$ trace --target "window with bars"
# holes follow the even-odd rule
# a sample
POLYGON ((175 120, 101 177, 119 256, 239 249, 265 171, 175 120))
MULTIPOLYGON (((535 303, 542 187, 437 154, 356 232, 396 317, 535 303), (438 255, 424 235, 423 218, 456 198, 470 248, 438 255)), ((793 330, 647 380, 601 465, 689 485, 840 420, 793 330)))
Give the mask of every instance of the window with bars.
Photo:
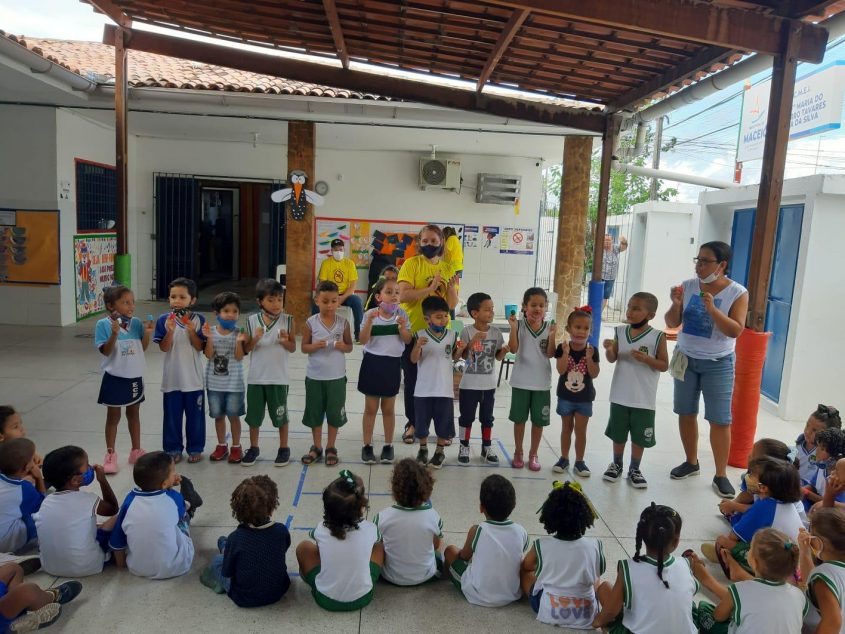
POLYGON ((112 166, 76 159, 76 189, 77 211, 77 232, 101 231, 113 229, 116 221, 116 169, 112 166))

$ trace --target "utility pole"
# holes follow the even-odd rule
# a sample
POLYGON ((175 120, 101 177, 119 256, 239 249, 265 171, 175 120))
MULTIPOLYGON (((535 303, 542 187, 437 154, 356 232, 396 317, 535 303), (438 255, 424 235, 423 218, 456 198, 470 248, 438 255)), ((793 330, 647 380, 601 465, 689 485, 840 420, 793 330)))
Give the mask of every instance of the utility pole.
MULTIPOLYGON (((659 169, 662 143, 662 139, 664 116, 659 116, 656 121, 656 127, 654 141, 654 147, 652 165, 652 169, 659 169)), ((657 200, 658 194, 658 178, 654 177, 651 181, 649 200, 653 201, 657 200)))

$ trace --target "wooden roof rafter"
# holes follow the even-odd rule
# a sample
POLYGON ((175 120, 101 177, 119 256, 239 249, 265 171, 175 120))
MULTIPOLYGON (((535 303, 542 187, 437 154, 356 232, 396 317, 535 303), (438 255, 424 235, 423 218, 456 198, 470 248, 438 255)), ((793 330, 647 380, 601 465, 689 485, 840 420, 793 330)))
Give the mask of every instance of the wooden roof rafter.
POLYGON ((349 68, 349 55, 344 38, 343 32, 336 7, 335 0, 322 0, 325 12, 331 31, 337 52, 337 55, 341 62, 343 68, 349 68))
POLYGON ((499 39, 495 45, 477 80, 476 91, 481 92, 491 75, 494 69, 501 59, 505 51, 527 18, 530 12, 524 9, 514 11, 502 31, 499 39))

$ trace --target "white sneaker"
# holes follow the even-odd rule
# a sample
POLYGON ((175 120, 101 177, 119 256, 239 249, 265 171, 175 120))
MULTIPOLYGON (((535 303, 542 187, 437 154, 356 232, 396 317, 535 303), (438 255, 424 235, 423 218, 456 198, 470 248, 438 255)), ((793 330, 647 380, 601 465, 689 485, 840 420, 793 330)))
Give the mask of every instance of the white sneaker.
POLYGON ((459 450, 458 463, 462 466, 468 466, 470 462, 470 447, 462 444, 459 446, 459 450))

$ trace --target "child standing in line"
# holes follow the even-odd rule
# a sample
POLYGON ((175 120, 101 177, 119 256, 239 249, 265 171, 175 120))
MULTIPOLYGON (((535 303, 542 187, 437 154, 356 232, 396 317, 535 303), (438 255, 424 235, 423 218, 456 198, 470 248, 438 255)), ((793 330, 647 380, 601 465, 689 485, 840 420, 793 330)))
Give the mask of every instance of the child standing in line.
POLYGON ((396 282, 398 281, 399 268, 393 265, 388 265, 383 268, 380 273, 378 279, 369 290, 368 296, 364 305, 364 312, 378 307, 379 301, 375 296, 375 286, 378 282, 378 281, 383 279, 396 282))
POLYGON ((363 358, 359 372, 358 389, 365 397, 363 421, 363 437, 362 460, 365 464, 377 464, 373 448, 373 434, 376 416, 380 406, 383 420, 385 442, 378 461, 388 465, 394 461, 395 400, 400 388, 401 368, 401 358, 406 345, 412 340, 407 313, 399 307, 399 287, 395 280, 380 278, 373 287, 377 307, 367 311, 359 337, 360 343, 364 344, 363 358))
POLYGON ((821 508, 813 513, 810 532, 801 531, 798 538, 801 579, 806 580, 807 594, 811 607, 805 616, 804 632, 811 633, 841 632, 845 619, 845 512, 836 508, 821 508))
POLYGON ((101 364, 103 373, 98 402, 108 408, 105 431, 107 452, 104 459, 103 467, 106 474, 115 474, 118 470, 118 459, 115 450, 117 431, 121 416, 121 408, 125 407, 132 449, 128 461, 132 465, 145 453, 141 446, 140 419, 139 415, 140 405, 145 399, 143 377, 146 371, 145 355, 155 323, 150 318, 144 323, 134 316, 135 308, 134 293, 123 284, 104 288, 104 303, 109 315, 98 321, 95 327, 95 345, 104 358, 101 364))
POLYGON ((634 632, 661 632, 676 634, 696 634, 698 630, 693 618, 693 599, 699 588, 687 559, 676 560, 671 554, 678 548, 683 520, 673 508, 653 503, 641 513, 636 530, 636 550, 633 558, 619 562, 617 579, 608 599, 592 623, 594 628, 606 628, 612 632, 620 634, 634 632), (640 555, 643 544, 646 552, 640 555))
POLYGON ((442 559, 439 553, 443 535, 442 531, 443 523, 437 511, 433 509, 430 499, 433 491, 434 479, 424 465, 411 458, 405 458, 394 466, 391 481, 391 490, 395 504, 379 512, 373 520, 383 537, 385 559, 382 574, 387 581, 400 586, 414 586, 439 578, 438 570, 442 565, 442 559))
POLYGON ((463 549, 450 544, 444 552, 444 566, 450 573, 453 583, 470 603, 485 607, 503 607, 522 597, 520 574, 522 555, 528 545, 528 532, 521 526, 508 519, 515 508, 515 491, 510 481, 499 475, 493 474, 484 479, 480 489, 480 512, 486 517, 485 521, 470 528, 463 549))
POLYGON ((596 538, 584 536, 588 528, 592 527, 596 516, 592 506, 578 483, 554 481, 552 490, 540 510, 540 521, 551 536, 537 539, 523 560, 521 572, 522 590, 529 598, 531 606, 540 622, 575 629, 592 629, 592 624, 602 605, 609 600, 611 585, 600 580, 606 566, 602 542, 596 538), (558 609, 562 606, 568 606, 575 609, 558 609))
POLYGON ((508 350, 501 332, 498 328, 491 327, 494 317, 494 305, 491 297, 485 293, 473 293, 467 300, 467 310, 474 321, 473 325, 466 325, 459 336, 464 345, 463 355, 467 360, 466 368, 461 378, 459 393, 459 411, 460 443, 458 463, 465 466, 470 464, 470 449, 469 444, 472 426, 478 409, 478 417, 481 423, 482 441, 481 459, 488 464, 499 465, 499 459, 492 447, 492 430, 494 419, 493 415, 497 382, 495 373, 496 362, 503 359, 508 350))
POLYGON ((163 394, 163 450, 169 454, 176 464, 181 461, 183 448, 188 450, 188 462, 195 463, 201 461, 205 443, 205 414, 203 404, 204 397, 203 392, 204 387, 201 354, 205 344, 205 338, 202 332, 205 319, 201 314, 192 312, 191 307, 197 302, 197 286, 193 280, 181 277, 172 281, 169 286, 169 300, 171 311, 159 317, 155 329, 153 340, 165 354, 161 388, 163 394), (183 445, 183 415, 185 432, 183 445))
POLYGON ((247 409, 246 422, 249 428, 250 447, 241 460, 242 466, 253 466, 259 455, 259 431, 264 418, 265 407, 274 427, 278 428, 279 446, 274 463, 276 467, 286 466, 290 461, 289 434, 289 420, 287 402, 289 387, 288 361, 296 346, 293 324, 293 317, 283 312, 283 288, 279 282, 270 278, 260 279, 256 286, 256 296, 260 311, 247 319, 247 333, 250 339, 245 346, 245 351, 251 354, 247 390, 247 409))
POLYGON ((816 434, 825 429, 832 427, 841 429, 842 423, 839 411, 833 406, 819 404, 817 408, 808 418, 803 432, 796 440, 796 448, 799 465, 799 471, 803 487, 815 484, 817 469, 815 450, 816 446, 816 434))
POLYGON ((516 315, 509 315, 510 330, 508 348, 516 357, 510 380, 512 395, 509 418, 514 424, 515 451, 510 465, 516 469, 524 468, 523 445, 526 423, 530 416, 532 426, 531 430, 529 456, 529 469, 538 472, 541 468, 537 455, 544 427, 550 424, 550 407, 551 367, 549 359, 554 356, 556 328, 554 322, 544 322, 548 299, 545 291, 537 286, 525 291, 522 304, 523 319, 518 321, 516 315))
POLYGON ((46 494, 46 489, 40 469, 34 464, 35 444, 27 438, 17 438, 0 444, 0 552, 13 553, 21 550, 37 538, 36 527, 32 515, 38 511, 46 494))
POLYGON ((314 542, 303 541, 296 547, 296 555, 302 579, 311 587, 313 596, 317 605, 329 611, 338 612, 356 611, 366 606, 372 601, 376 582, 380 575, 384 560, 384 550, 380 534, 376 524, 364 519, 368 503, 362 479, 349 471, 343 469, 338 477, 323 492, 324 513, 322 522, 308 534, 314 542))
POLYGON ((338 431, 347 421, 345 408, 346 382, 345 354, 351 352, 353 347, 350 327, 345 318, 337 315, 339 305, 339 294, 337 285, 329 280, 318 283, 314 300, 319 310, 318 314, 312 315, 306 322, 302 340, 302 352, 309 355, 306 370, 306 402, 302 423, 311 428, 313 443, 308 452, 301 459, 302 463, 308 465, 320 460, 323 454, 322 443, 323 418, 328 422, 328 433, 325 460, 326 466, 335 466, 339 462, 336 440, 338 431))
POLYGON ((109 557, 108 543, 119 509, 119 503, 107 479, 102 466, 89 464, 87 453, 78 446, 65 446, 52 451, 45 457, 43 468, 45 482, 55 488, 55 492, 46 497, 37 513, 33 515, 39 538, 40 556, 44 570, 52 575, 66 577, 88 576, 102 572, 104 563, 109 557), (95 494, 79 488, 92 485, 96 478, 100 487, 102 499, 95 494), (97 515, 111 518, 99 527, 97 523, 97 515))
POLYGON ((257 475, 242 481, 233 492, 231 498, 232 515, 237 519, 239 526, 233 533, 218 539, 218 548, 221 552, 201 575, 201 582, 219 594, 226 593, 238 607, 258 607, 275 603, 283 597, 291 584, 284 558, 291 543, 290 534, 285 525, 272 520, 272 515, 279 505, 277 484, 266 475, 257 475))
POLYGON ((603 344, 608 362, 615 364, 610 394, 610 415, 605 435, 613 441, 613 459, 603 475, 605 481, 616 482, 623 474, 623 455, 628 436, 631 436, 631 453, 628 475, 628 482, 636 488, 647 488, 647 481, 639 470, 644 450, 655 445, 655 421, 656 395, 660 373, 667 371, 669 360, 666 341, 664 333, 651 327, 648 322, 655 317, 659 302, 652 293, 638 292, 629 299, 626 316, 627 325, 617 326, 613 340, 605 340, 603 344))
POLYGON ((238 331, 238 321, 240 313, 240 299, 237 294, 230 292, 223 292, 214 297, 211 306, 219 324, 214 328, 207 322, 203 327, 203 334, 206 339, 205 355, 208 360, 206 367, 206 385, 209 416, 215 419, 215 429, 217 437, 217 446, 210 456, 211 461, 221 461, 227 458, 229 463, 240 463, 243 457, 241 445, 241 424, 240 417, 245 414, 244 393, 244 375, 242 361, 245 354, 245 345, 248 340, 247 334, 238 331), (226 417, 230 422, 232 441, 232 449, 230 454, 226 439, 226 417))
POLYGON ((557 391, 557 413, 562 417, 561 446, 561 456, 553 467, 555 473, 565 473, 569 467, 569 453, 573 431, 575 436, 575 452, 574 473, 581 477, 589 477, 591 473, 584 460, 587 425, 593 411, 593 402, 596 396, 593 380, 599 375, 599 356, 597 351, 588 341, 592 326, 592 312, 589 306, 574 309, 568 316, 566 328, 569 340, 558 345, 555 354, 559 376, 557 391))
POLYGON ((429 296, 422 301, 422 309, 427 328, 415 333, 415 343, 409 360, 418 366, 414 395, 415 407, 415 435, 420 445, 416 460, 439 470, 445 461, 445 448, 449 440, 454 437, 454 413, 453 360, 461 355, 463 344, 455 331, 447 329, 450 319, 447 301, 438 296, 429 296), (435 452, 429 462, 427 443, 430 425, 433 419, 437 439, 435 452))

